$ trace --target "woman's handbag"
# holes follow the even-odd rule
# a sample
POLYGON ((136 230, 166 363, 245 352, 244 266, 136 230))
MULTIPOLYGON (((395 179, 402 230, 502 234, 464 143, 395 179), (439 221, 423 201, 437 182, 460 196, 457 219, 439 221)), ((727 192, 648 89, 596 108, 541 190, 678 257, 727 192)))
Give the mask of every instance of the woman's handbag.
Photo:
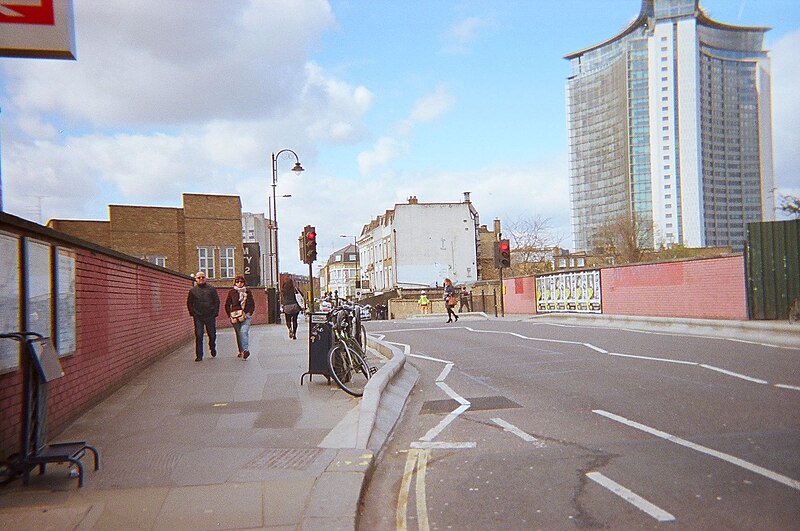
POLYGON ((230 314, 230 319, 233 324, 243 322, 246 320, 247 316, 243 310, 233 310, 230 314))
POLYGON ((454 295, 449 295, 447 299, 447 305, 450 307, 455 307, 457 303, 457 297, 454 295))

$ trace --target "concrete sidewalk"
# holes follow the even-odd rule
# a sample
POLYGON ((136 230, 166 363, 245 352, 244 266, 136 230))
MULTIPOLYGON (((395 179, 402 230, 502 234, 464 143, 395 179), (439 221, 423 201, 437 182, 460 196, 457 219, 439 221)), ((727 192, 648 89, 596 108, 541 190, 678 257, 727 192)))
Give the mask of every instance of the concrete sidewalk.
MULTIPOLYGON (((194 362, 193 342, 146 368, 123 387, 82 416, 53 442, 85 440, 100 451, 101 470, 93 471, 91 455, 84 457, 85 487, 79 488, 65 465, 49 465, 44 476, 34 472, 27 487, 18 480, 0 489, 0 520, 4 529, 354 529, 358 502, 365 477, 373 464, 373 451, 356 448, 360 410, 364 407, 370 411, 361 433, 375 425, 392 426, 396 419, 377 419, 382 388, 361 399, 352 398, 323 376, 300 377, 308 368, 308 325, 302 322, 297 341, 289 340, 284 325, 263 325, 251 327, 251 358, 238 360, 233 329, 220 330, 217 340, 218 357, 194 362)), ((389 409, 399 415, 413 381, 389 409)), ((392 377, 403 372, 402 354, 393 361, 392 377)))

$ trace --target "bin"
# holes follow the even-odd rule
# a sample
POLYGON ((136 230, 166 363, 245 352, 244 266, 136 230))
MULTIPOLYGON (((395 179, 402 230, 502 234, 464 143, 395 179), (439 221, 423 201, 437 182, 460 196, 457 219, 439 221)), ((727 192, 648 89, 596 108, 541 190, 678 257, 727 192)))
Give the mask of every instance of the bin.
POLYGON ((313 374, 318 374, 324 375, 329 383, 331 376, 328 364, 328 353, 332 345, 333 339, 332 325, 328 320, 328 313, 322 312, 309 313, 309 354, 308 371, 301 376, 301 386, 303 382, 304 375, 309 375, 310 382, 313 374))

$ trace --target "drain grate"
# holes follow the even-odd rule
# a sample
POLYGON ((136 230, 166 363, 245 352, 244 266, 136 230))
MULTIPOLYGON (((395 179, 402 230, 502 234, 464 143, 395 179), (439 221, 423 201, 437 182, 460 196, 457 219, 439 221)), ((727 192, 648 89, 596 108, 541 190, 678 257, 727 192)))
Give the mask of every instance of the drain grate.
MULTIPOLYGON (((493 410, 498 409, 521 408, 521 405, 503 396, 490 396, 486 397, 467 398, 471 405, 468 411, 493 410)), ((460 405, 457 401, 450 399, 426 401, 421 408, 420 414, 446 414, 456 409, 460 405)))
POLYGON ((322 449, 316 448, 273 448, 267 450, 262 454, 248 464, 248 467, 260 469, 305 470, 314 462, 321 453, 322 449))

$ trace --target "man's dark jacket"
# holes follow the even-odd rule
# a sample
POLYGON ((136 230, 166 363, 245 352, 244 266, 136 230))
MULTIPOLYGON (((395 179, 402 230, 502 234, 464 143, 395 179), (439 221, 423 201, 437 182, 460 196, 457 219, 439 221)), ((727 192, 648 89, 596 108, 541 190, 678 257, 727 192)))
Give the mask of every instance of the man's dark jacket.
POLYGON ((216 288, 206 284, 200 285, 198 284, 190 289, 187 300, 187 307, 190 314, 194 317, 205 319, 218 316, 219 312, 220 302, 216 288))

